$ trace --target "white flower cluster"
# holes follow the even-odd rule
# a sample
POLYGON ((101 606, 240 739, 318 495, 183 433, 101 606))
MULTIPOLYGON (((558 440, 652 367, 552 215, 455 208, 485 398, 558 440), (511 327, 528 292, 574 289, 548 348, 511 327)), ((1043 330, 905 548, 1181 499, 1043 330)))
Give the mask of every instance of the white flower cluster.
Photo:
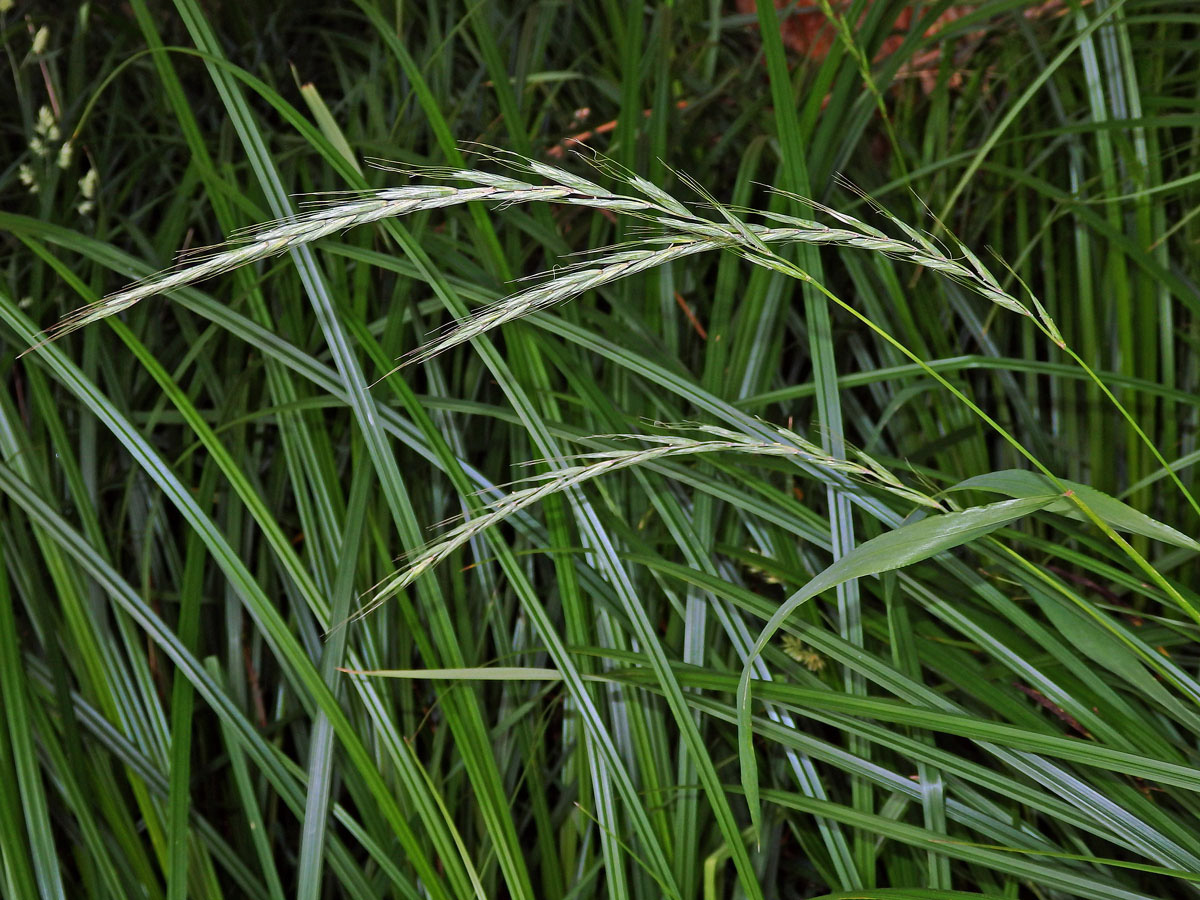
MULTIPOLYGON (((53 155, 55 167, 64 171, 70 168, 74 160, 74 142, 70 139, 62 140, 62 132, 58 119, 50 106, 43 105, 39 109, 28 146, 34 160, 41 160, 44 167, 53 155)), ((76 211, 81 217, 94 213, 99 174, 94 167, 90 167, 77 182, 79 199, 75 206, 76 211)), ((40 194, 42 184, 38 167, 28 162, 18 165, 18 178, 31 194, 40 194)), ((40 37, 43 51, 48 29, 43 27, 35 37, 34 52, 39 54, 38 41, 40 37)))
POLYGON ((94 210, 95 204, 95 199, 99 176, 97 170, 93 167, 89 167, 88 171, 77 181, 82 200, 75 206, 81 216, 86 216, 94 210))
MULTIPOLYGON (((28 143, 29 150, 35 159, 46 159, 52 152, 51 145, 59 142, 61 135, 59 126, 51 108, 44 105, 40 109, 33 129, 34 133, 28 143)), ((28 163, 22 163, 18 170, 18 176, 22 184, 26 186, 31 194, 40 193, 41 187, 36 168, 28 163)), ((62 147, 58 152, 61 158, 62 147)), ((70 156, 69 151, 67 155, 68 163, 70 156)))

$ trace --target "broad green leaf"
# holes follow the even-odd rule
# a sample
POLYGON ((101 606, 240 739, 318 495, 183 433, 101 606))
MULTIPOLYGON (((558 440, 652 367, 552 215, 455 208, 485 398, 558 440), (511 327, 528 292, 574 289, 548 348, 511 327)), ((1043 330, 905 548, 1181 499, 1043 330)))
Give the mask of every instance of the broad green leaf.
MULTIPOLYGON (((1141 535, 1184 548, 1200 551, 1200 542, 1134 509, 1127 504, 1095 488, 1061 478, 1061 483, 1071 490, 1102 519, 1115 529, 1141 535)), ((1049 480, 1039 474, 1026 470, 1012 469, 989 473, 964 480, 949 489, 953 491, 971 489, 1004 494, 1013 497, 1030 497, 1043 494, 1050 488, 1049 480)), ((1087 517, 1071 500, 1063 498, 1047 507, 1047 511, 1059 514, 1081 521, 1088 521, 1087 517)))
POLYGON ((781 605, 762 630, 749 657, 745 661, 738 687, 738 745, 743 787, 755 821, 759 802, 757 768, 752 745, 750 685, 753 664, 787 617, 801 605, 824 591, 850 580, 893 570, 921 561, 985 535, 1028 514, 1045 508, 1060 498, 1057 493, 1006 501, 911 522, 859 545, 819 574, 803 588, 792 595, 781 605))

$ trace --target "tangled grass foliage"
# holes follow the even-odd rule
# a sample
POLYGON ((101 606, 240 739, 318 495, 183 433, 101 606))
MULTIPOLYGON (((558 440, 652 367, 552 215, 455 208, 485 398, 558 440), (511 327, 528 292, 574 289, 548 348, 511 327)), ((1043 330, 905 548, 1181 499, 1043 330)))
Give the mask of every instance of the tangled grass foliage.
MULTIPOLYGON (((237 233, 229 244, 183 258, 177 266, 120 290, 67 317, 46 335, 50 340, 173 289, 284 253, 348 228, 414 212, 476 202, 506 205, 542 201, 590 207, 637 219, 644 226, 631 243, 598 251, 447 327, 403 358, 402 365, 420 362, 506 324, 625 277, 710 250, 730 250, 750 262, 810 284, 918 364, 1046 476, 1059 499, 1065 495, 1180 608, 1200 622, 1200 613, 1128 542, 988 414, 884 330, 776 250, 788 244, 832 245, 878 253, 942 273, 1003 309, 1028 318, 1051 341, 1068 353, 1098 384, 1182 490, 1183 485, 1136 423, 1082 360, 1069 349, 1053 321, 1031 293, 1024 302, 1005 289, 969 249, 950 237, 957 248, 955 255, 877 205, 869 205, 903 237, 893 236, 849 214, 793 197, 838 224, 834 225, 780 214, 729 208, 708 197, 698 184, 680 176, 705 201, 691 207, 643 179, 598 156, 588 162, 624 188, 621 194, 564 169, 506 154, 483 157, 508 170, 509 175, 470 169, 396 170, 425 180, 409 186, 340 194, 311 203, 300 215, 237 233)), ((751 740, 751 684, 759 655, 787 616, 800 604, 845 580, 897 568, 958 545, 1055 502, 1055 493, 951 513, 936 499, 906 486, 898 477, 862 453, 850 461, 832 455, 787 429, 772 429, 761 440, 712 426, 691 426, 700 436, 688 436, 678 425, 665 435, 620 435, 642 443, 635 449, 607 449, 558 461, 548 472, 531 477, 474 517, 466 519, 409 557, 406 567, 375 585, 356 615, 363 616, 492 526, 553 494, 566 491, 605 474, 661 460, 717 453, 786 457, 841 477, 857 478, 908 503, 942 512, 931 521, 911 523, 854 548, 780 605, 744 659, 737 690, 738 748, 742 779, 754 832, 761 830, 757 768, 751 740)))
MULTIPOLYGON (((774 251, 776 246, 800 243, 849 247, 882 254, 942 273, 1002 308, 1031 319, 1046 337, 1065 350, 1104 391, 1199 513, 1200 507, 1133 419, 1084 362, 1068 348, 1054 322, 1030 292, 1027 304, 1010 293, 965 245, 952 238, 961 256, 956 259, 926 236, 865 197, 871 208, 905 236, 902 240, 838 210, 781 192, 838 222, 840 228, 788 215, 725 207, 684 174, 678 177, 704 200, 690 207, 655 185, 598 154, 575 154, 627 191, 614 192, 573 172, 509 153, 476 154, 512 175, 474 169, 402 168, 376 161, 376 167, 433 182, 466 182, 469 188, 431 182, 378 190, 345 192, 309 203, 306 213, 239 232, 225 245, 183 257, 178 265, 128 286, 74 312, 47 332, 48 341, 127 309, 145 299, 279 254, 352 227, 419 211, 486 201, 501 206, 539 201, 591 207, 639 219, 647 228, 633 243, 597 251, 585 259, 543 275, 539 282, 448 326, 402 359, 401 366, 421 362, 504 324, 577 297, 587 291, 678 259, 713 250, 729 250, 757 265, 815 284, 810 275, 774 251), (747 222, 745 215, 757 215, 771 224, 747 222)), ((669 455, 692 455, 726 450, 735 452, 800 454, 831 470, 841 464, 791 439, 781 441, 779 452, 765 445, 752 446, 726 435, 717 441, 667 442, 639 451, 611 454, 588 465, 556 470, 550 480, 501 500, 479 521, 468 522, 417 554, 408 569, 380 583, 365 605, 368 610, 416 578, 484 528, 528 504, 603 473, 669 455)), ((931 369, 929 373, 1057 485, 1055 475, 981 409, 931 369)), ((1075 496, 1077 506, 1182 607, 1188 605, 1152 568, 1075 496)), ((918 503, 931 503, 872 462, 863 466, 885 488, 918 503)), ((822 285, 815 286, 920 365, 921 359, 822 285)))

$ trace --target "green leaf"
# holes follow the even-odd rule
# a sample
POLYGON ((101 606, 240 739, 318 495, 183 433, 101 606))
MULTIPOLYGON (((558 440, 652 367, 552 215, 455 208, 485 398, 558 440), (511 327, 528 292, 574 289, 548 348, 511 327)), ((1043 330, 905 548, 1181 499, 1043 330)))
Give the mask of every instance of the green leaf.
MULTIPOLYGON (((1141 535, 1184 548, 1200 551, 1200 542, 1159 521, 1136 510, 1125 503, 1092 487, 1060 478, 1061 483, 1070 489, 1099 517, 1115 529, 1141 535)), ((967 479, 951 487, 951 491, 972 489, 1004 494, 1013 497, 1030 497, 1043 494, 1050 488, 1050 482, 1045 476, 1026 470, 1012 469, 989 473, 967 479)), ((1046 511, 1060 514, 1079 521, 1088 521, 1086 515, 1070 500, 1064 498, 1047 507, 1046 511)))
POLYGON ((1031 595, 1042 611, 1060 633, 1069 640, 1072 647, 1098 664, 1102 670, 1110 673, 1167 708, 1172 708, 1179 702, 1144 667, 1129 647, 1094 620, 1073 607, 1056 601, 1041 591, 1033 590, 1031 595))
MULTIPOLYGON (((361 175, 362 171, 357 159, 344 133, 326 104, 318 88, 311 81, 300 85, 300 92, 323 135, 344 159, 361 175)), ((293 71, 299 81, 299 75, 293 65, 293 71)))
POLYGON ((921 561, 985 535, 1028 514, 1046 508, 1060 498, 1056 492, 1039 496, 1022 498, 923 519, 904 525, 861 544, 829 566, 782 604, 762 630, 749 657, 745 660, 737 692, 738 722, 738 746, 743 786, 751 809, 756 811, 759 804, 757 766, 752 744, 750 683, 753 663, 789 615, 806 602, 824 591, 850 580, 893 570, 921 561))
MULTIPOLYGON (((46 899, 66 897, 62 877, 62 868, 56 849, 50 814, 36 751, 36 741, 28 716, 30 699, 27 692, 27 677, 23 670, 13 599, 9 589, 8 574, 0 557, 0 698, 3 702, 9 742, 7 754, 11 759, 16 778, 15 789, 20 798, 39 896, 46 899)), ((7 851, 18 843, 11 835, 2 846, 7 851)))
MULTIPOLYGON (((405 679, 487 681, 562 681, 563 676, 560 670, 549 668, 519 667, 495 667, 361 670, 339 669, 344 673, 353 675, 405 679)), ((583 676, 592 680, 606 680, 591 676, 583 676)))

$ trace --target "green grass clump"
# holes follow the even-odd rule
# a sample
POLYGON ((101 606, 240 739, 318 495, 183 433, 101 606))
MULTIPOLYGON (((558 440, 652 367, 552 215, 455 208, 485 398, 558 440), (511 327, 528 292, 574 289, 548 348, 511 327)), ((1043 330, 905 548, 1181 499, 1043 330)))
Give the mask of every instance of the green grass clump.
POLYGON ((771 4, 521 3, 155 4, 134 0, 123 8, 84 2, 53 18, 31 3, 0 10, 14 90, 6 107, 0 355, 0 894, 23 897, 280 898, 1177 898, 1200 890, 1196 437, 1194 23, 1186 9, 1138 2, 909 8, 900 3, 817 4, 794 13, 829 21, 830 51, 804 56, 771 4))

